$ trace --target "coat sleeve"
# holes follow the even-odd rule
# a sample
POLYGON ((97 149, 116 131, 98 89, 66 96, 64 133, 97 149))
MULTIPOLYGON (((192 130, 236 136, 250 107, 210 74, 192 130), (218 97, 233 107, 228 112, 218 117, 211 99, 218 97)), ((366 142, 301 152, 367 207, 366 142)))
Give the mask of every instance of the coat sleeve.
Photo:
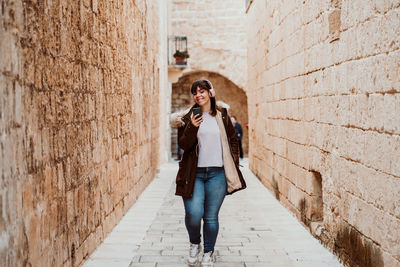
POLYGON ((186 151, 190 150, 196 144, 197 140, 197 134, 199 127, 195 127, 190 121, 183 126, 179 128, 178 129, 178 143, 179 147, 186 151))
POLYGON ((237 138, 236 132, 229 116, 226 111, 227 127, 226 131, 232 153, 233 159, 236 165, 240 164, 239 163, 239 157, 240 153, 239 148, 239 142, 237 138))

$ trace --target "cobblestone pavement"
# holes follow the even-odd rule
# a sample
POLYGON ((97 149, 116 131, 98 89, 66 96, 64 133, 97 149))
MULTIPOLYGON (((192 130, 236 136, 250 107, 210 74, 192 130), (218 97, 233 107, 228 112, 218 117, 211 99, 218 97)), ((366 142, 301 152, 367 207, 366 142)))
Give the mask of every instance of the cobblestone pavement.
MULTIPOLYGON (((220 230, 215 249, 216 267, 228 266, 233 267, 239 266, 252 267, 319 267, 342 266, 334 255, 321 245, 274 197, 257 179, 248 168, 248 162, 244 159, 242 171, 248 185, 247 189, 226 197, 220 212, 220 230)), ((161 166, 159 174, 102 244, 82 266, 89 267, 115 266, 120 267, 174 267, 187 266, 184 259, 188 253, 188 237, 184 223, 184 211, 182 199, 174 195, 174 180, 177 170, 177 163, 168 163, 161 166)))

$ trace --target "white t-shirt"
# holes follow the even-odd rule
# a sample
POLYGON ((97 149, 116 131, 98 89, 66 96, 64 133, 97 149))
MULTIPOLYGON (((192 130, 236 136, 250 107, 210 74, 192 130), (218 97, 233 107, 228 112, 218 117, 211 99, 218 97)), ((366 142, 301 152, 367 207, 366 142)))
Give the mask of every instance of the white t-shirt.
POLYGON ((219 126, 215 117, 206 112, 203 115, 203 121, 200 125, 197 135, 199 147, 198 163, 197 166, 200 167, 223 167, 222 145, 219 126))

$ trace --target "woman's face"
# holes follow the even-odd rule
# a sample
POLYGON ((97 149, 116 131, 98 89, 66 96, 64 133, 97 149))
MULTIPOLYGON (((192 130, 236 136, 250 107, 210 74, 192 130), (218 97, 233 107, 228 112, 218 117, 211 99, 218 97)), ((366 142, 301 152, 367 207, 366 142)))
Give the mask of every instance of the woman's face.
POLYGON ((193 94, 193 98, 195 102, 196 103, 200 106, 203 106, 207 104, 210 100, 210 98, 209 91, 205 89, 201 89, 200 87, 197 87, 195 94, 193 94))

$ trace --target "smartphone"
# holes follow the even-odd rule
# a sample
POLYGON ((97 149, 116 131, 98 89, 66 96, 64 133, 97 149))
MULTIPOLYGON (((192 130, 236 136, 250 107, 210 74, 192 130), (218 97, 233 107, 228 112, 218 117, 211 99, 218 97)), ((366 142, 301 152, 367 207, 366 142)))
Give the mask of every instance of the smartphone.
POLYGON ((194 107, 193 110, 193 116, 195 116, 197 114, 201 115, 197 117, 197 118, 201 116, 202 116, 202 112, 200 107, 194 107))

